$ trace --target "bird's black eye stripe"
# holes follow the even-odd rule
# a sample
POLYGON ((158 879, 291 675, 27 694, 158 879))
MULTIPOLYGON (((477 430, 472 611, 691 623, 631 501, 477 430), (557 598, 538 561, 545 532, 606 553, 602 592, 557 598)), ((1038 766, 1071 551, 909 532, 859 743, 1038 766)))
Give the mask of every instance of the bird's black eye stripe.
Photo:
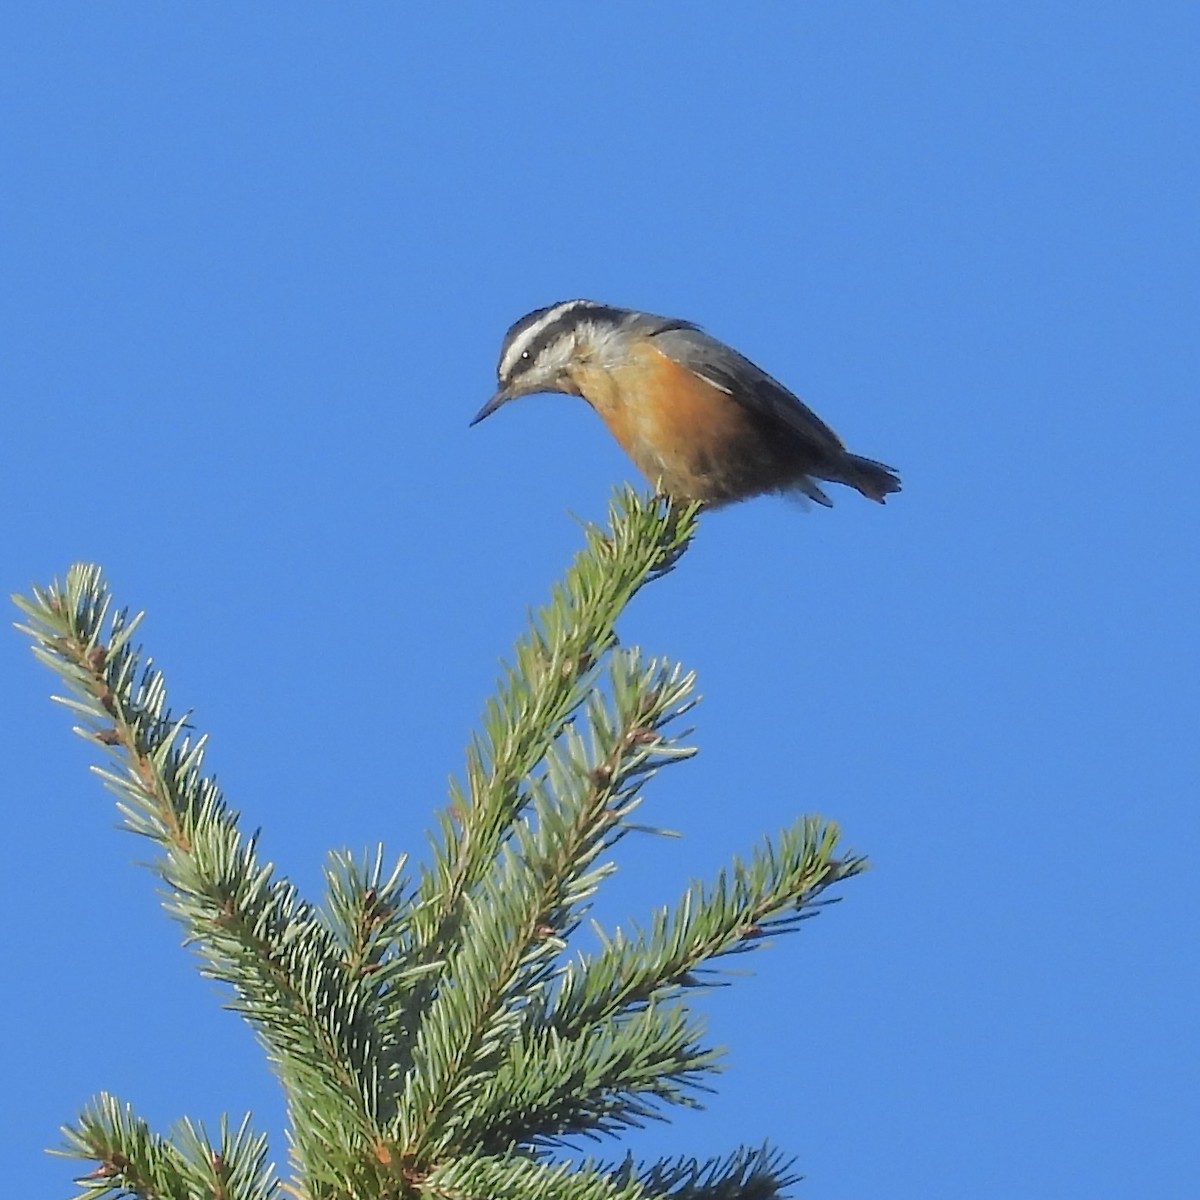
POLYGON ((536 355, 541 353, 545 346, 536 344, 523 351, 519 357, 510 367, 509 374, 509 379, 515 379, 526 373, 533 367, 536 355))
MULTIPOLYGON (((528 313, 512 325, 507 332, 502 343, 497 368, 498 375, 513 342, 544 317, 547 312, 554 306, 547 306, 528 313)), ((526 367, 532 361, 528 347, 513 368, 511 373, 515 374, 526 367)))
POLYGON ((514 368, 514 374, 521 374, 532 367, 548 347, 573 331, 578 322, 573 312, 568 312, 545 327, 524 351, 514 368))

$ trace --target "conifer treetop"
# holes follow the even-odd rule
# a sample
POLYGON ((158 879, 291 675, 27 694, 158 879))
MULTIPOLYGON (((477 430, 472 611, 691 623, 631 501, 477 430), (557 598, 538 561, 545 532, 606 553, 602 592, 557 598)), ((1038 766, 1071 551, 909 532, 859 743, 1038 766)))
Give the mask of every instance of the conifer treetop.
POLYGON ((582 952, 571 942, 597 888, 616 869, 611 855, 653 775, 694 752, 680 723, 695 703, 694 677, 677 665, 617 646, 615 621, 638 589, 672 569, 694 534, 698 510, 623 490, 613 498, 607 528, 585 525, 585 544, 505 666, 431 840, 428 860, 412 872, 378 848, 365 855, 331 854, 322 904, 308 901, 266 861, 205 768, 205 740, 168 707, 163 675, 132 641, 142 617, 116 610, 99 567, 76 564, 63 581, 15 598, 36 655, 63 679, 78 733, 103 750, 108 762, 94 769, 116 797, 125 828, 154 842, 167 910, 183 926, 204 974, 229 987, 232 1007, 255 1027, 289 1105, 289 1179, 280 1180, 248 1118, 210 1133, 186 1118, 165 1134, 154 1133, 130 1105, 102 1093, 65 1129, 62 1153, 94 1164, 78 1181, 80 1198, 370 1200, 428 1197, 443 1200, 728 1200, 777 1197, 795 1179, 791 1164, 768 1146, 701 1160, 605 1163, 576 1153, 579 1140, 613 1134, 697 1101, 696 1092, 719 1065, 691 1003, 721 957, 748 951, 814 913, 826 888, 863 870, 864 859, 837 851, 837 826, 808 816, 720 870, 712 882, 689 884, 676 905, 652 913, 643 928, 599 930, 600 949, 582 952))

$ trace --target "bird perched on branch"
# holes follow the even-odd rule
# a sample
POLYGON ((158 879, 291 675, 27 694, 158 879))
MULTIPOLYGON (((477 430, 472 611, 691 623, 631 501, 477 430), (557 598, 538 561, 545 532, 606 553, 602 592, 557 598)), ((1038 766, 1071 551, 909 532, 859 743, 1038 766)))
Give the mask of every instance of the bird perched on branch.
POLYGON ((788 389, 737 352, 688 322, 584 300, 569 300, 536 310, 514 323, 504 338, 497 370, 499 389, 470 422, 474 425, 514 398, 541 391, 579 395, 593 407, 645 477, 668 496, 715 506, 770 492, 798 493, 828 507, 831 502, 816 480, 846 484, 879 503, 901 487, 895 471, 882 463, 850 453, 835 433, 788 389))

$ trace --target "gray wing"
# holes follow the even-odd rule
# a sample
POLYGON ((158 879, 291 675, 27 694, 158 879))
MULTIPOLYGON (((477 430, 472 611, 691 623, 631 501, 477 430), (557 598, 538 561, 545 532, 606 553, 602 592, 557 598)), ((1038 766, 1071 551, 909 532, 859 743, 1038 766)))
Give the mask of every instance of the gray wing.
POLYGON ((810 444, 837 459, 845 453, 845 447, 836 434, 793 393, 741 354, 694 326, 680 322, 671 324, 653 334, 654 346, 668 357, 726 393, 746 407, 782 423, 810 444))

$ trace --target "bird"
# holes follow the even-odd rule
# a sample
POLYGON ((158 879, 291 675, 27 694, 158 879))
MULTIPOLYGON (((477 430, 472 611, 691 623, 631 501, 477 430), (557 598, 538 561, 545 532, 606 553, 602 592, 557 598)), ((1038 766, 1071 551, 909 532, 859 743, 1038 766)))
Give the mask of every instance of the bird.
POLYGON ((817 481, 845 484, 881 504, 902 486, 893 467, 849 452, 835 432, 786 387, 741 354, 689 322, 583 299, 563 301, 529 312, 514 323, 504 336, 497 368, 498 389, 469 423, 474 426, 512 400, 533 393, 553 392, 581 397, 594 409, 639 470, 663 496, 717 507, 766 493, 792 494, 828 507, 833 504, 817 481))

